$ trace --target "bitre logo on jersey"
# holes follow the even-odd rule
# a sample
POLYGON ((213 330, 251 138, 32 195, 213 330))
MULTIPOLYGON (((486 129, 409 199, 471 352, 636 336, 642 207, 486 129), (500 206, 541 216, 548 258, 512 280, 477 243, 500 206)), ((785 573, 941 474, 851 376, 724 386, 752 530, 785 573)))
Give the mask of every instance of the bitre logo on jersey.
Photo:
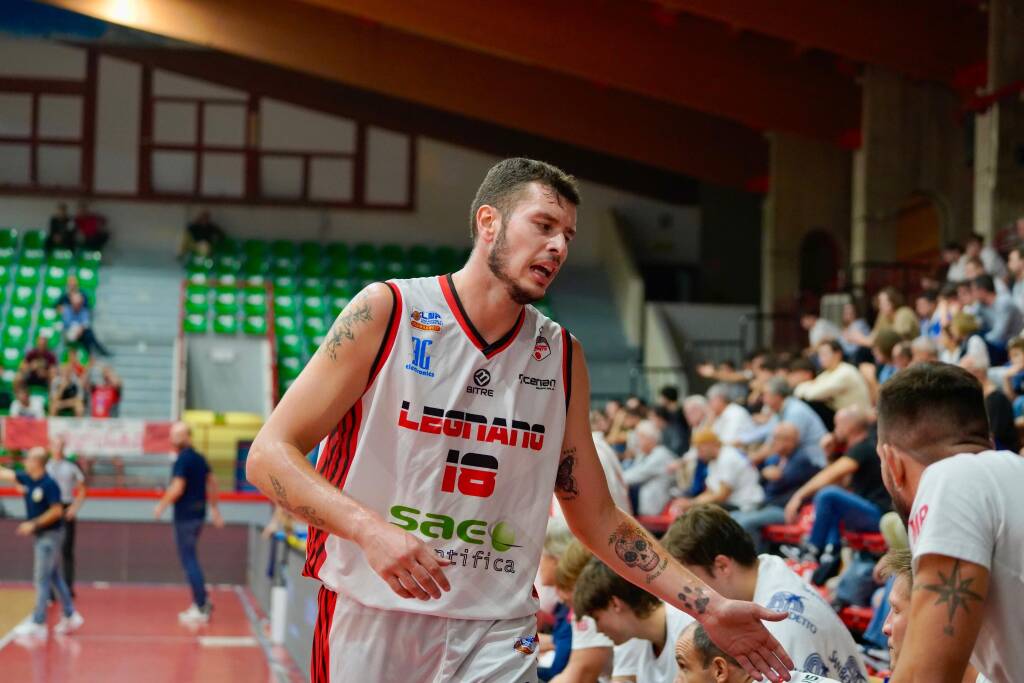
POLYGON ((430 368, 431 358, 428 353, 429 347, 433 344, 432 340, 412 336, 413 344, 412 362, 405 366, 406 369, 426 377, 434 377, 435 373, 430 368))
POLYGON ((490 383, 491 377, 490 373, 484 369, 478 369, 474 374, 473 379, 475 384, 480 387, 486 387, 490 383))
POLYGON ((442 328, 442 321, 441 316, 438 312, 422 311, 413 308, 410 318, 410 324, 416 328, 425 331, 439 332, 442 328))
POLYGON ((536 339, 533 355, 534 359, 538 361, 542 361, 551 355, 551 348, 547 339, 543 335, 538 335, 536 339))

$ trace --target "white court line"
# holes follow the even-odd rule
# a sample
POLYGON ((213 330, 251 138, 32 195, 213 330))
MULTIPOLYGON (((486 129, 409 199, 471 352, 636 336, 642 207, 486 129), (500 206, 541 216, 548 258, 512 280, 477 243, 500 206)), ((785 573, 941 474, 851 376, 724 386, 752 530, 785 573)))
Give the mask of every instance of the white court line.
POLYGON ((259 647, 259 643, 255 637, 247 636, 198 636, 200 646, 209 647, 223 647, 227 648, 240 647, 245 647, 252 648, 259 647))

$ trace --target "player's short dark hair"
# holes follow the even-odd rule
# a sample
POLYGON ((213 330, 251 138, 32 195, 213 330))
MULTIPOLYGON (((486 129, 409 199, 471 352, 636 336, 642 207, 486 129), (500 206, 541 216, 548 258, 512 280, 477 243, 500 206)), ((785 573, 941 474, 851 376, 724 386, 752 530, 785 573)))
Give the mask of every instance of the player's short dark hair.
POLYGON ((638 617, 643 618, 651 614, 661 603, 659 599, 619 576, 597 559, 592 559, 577 578, 573 596, 573 609, 578 617, 586 616, 608 607, 613 597, 617 597, 631 608, 638 617))
POLYGON ((479 187, 472 203, 469 217, 471 229, 471 237, 475 240, 477 234, 476 215, 479 208, 484 205, 494 206, 506 222, 516 206, 522 189, 531 182, 538 182, 549 187, 577 207, 581 202, 578 185, 575 178, 554 165, 538 160, 517 157, 502 160, 490 168, 479 187))
POLYGON ((660 389, 660 396, 670 402, 674 402, 678 401, 679 393, 677 386, 665 386, 660 389))
POLYGON ((990 444, 990 433, 982 385, 972 374, 957 365, 930 362, 919 364, 901 371, 882 385, 878 405, 878 443, 892 443, 908 450, 913 457, 927 464, 943 456, 928 454, 932 446, 942 446, 953 440, 957 442, 972 441, 982 444, 990 444))
POLYGON ((756 563, 757 553, 753 542, 748 533, 720 506, 712 504, 700 504, 692 507, 674 521, 662 539, 662 545, 671 555, 684 564, 702 567, 713 576, 714 559, 720 555, 730 558, 742 566, 751 567, 756 563))
POLYGON ((693 622, 690 626, 685 629, 683 633, 692 630, 694 650, 700 655, 702 667, 707 668, 715 658, 724 658, 730 665, 738 667, 740 666, 734 658, 725 652, 714 643, 702 625, 698 622, 693 622))

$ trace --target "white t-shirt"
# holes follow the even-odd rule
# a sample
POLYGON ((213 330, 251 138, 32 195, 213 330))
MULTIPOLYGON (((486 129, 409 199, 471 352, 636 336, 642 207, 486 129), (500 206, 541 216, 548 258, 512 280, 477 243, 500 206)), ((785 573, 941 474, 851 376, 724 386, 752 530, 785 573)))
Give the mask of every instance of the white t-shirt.
POLYGON ((34 418, 41 419, 46 415, 44 397, 37 395, 30 395, 27 407, 16 400, 11 403, 8 414, 12 417, 19 417, 34 418))
POLYGON ((753 602, 773 610, 789 612, 789 618, 780 622, 765 622, 765 625, 790 656, 799 670, 818 676, 829 676, 852 683, 867 683, 867 673, 861 658, 859 648, 847 629, 831 606, 778 556, 764 554, 759 556, 758 576, 753 602))
POLYGON ((65 459, 58 460, 50 459, 45 466, 46 472, 57 484, 60 490, 62 503, 66 505, 71 504, 74 499, 74 489, 84 482, 84 476, 80 468, 75 464, 65 459))
POLYGON ((675 657, 675 644, 681 632, 694 621, 692 617, 671 605, 665 604, 666 615, 666 636, 665 645, 657 657, 654 655, 652 642, 635 638, 614 647, 614 677, 634 676, 637 683, 673 683, 678 669, 675 657))
POLYGON ((706 491, 715 492, 724 484, 729 486, 731 490, 730 497, 724 502, 742 509, 748 509, 761 503, 764 498, 764 493, 759 481, 758 471, 739 451, 732 447, 723 445, 717 458, 709 463, 706 484, 706 491))
POLYGON ((1007 451, 985 451, 977 454, 962 454, 939 461, 924 470, 915 499, 909 524, 909 531, 915 573, 922 555, 939 554, 984 566, 990 571, 988 595, 983 608, 983 619, 971 659, 976 669, 994 683, 1024 682, 1024 648, 1019 647, 1024 629, 1024 508, 1017 499, 1024 484, 1024 458, 1007 451))
MULTIPOLYGON (((600 632, 593 618, 589 616, 585 616, 578 620, 570 616, 572 631, 572 650, 581 650, 595 648, 614 648, 614 644, 609 637, 600 632)), ((611 680, 613 669, 613 658, 610 657, 605 669, 598 678, 598 683, 606 683, 611 680)))
POLYGON ((736 442, 740 440, 742 434, 757 426, 751 415, 746 409, 735 403, 730 403, 713 422, 712 428, 723 444, 736 442))

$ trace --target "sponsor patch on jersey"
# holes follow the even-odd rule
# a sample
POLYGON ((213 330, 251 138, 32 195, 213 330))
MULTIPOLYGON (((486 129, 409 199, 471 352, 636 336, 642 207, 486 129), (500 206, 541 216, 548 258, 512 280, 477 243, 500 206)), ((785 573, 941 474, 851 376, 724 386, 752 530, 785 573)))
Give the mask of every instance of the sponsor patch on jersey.
POLYGON ((534 360, 542 361, 551 355, 551 348, 547 339, 542 335, 538 335, 535 341, 535 347, 533 353, 534 360))
POLYGON ((514 644, 514 649, 519 652, 526 655, 533 655, 537 649, 539 641, 538 636, 534 635, 532 636, 525 636, 517 638, 514 644))
POLYGON ((429 354, 429 347, 433 344, 433 340, 412 336, 413 343, 412 362, 405 365, 405 369, 416 373, 422 376, 433 378, 435 374, 431 369, 431 362, 432 358, 429 354))
POLYGON ((425 331, 437 332, 441 331, 443 325, 440 313, 429 311, 421 311, 414 308, 410 316, 410 324, 417 329, 425 331))
POLYGON ((520 373, 518 377, 520 383, 524 385, 530 386, 538 390, 547 390, 551 391, 555 389, 557 385, 557 379, 550 379, 531 377, 520 373))
POLYGON ((491 381, 491 374, 485 369, 477 369, 473 375, 473 384, 466 387, 466 394, 479 395, 490 397, 494 397, 494 390, 487 388, 491 381))

